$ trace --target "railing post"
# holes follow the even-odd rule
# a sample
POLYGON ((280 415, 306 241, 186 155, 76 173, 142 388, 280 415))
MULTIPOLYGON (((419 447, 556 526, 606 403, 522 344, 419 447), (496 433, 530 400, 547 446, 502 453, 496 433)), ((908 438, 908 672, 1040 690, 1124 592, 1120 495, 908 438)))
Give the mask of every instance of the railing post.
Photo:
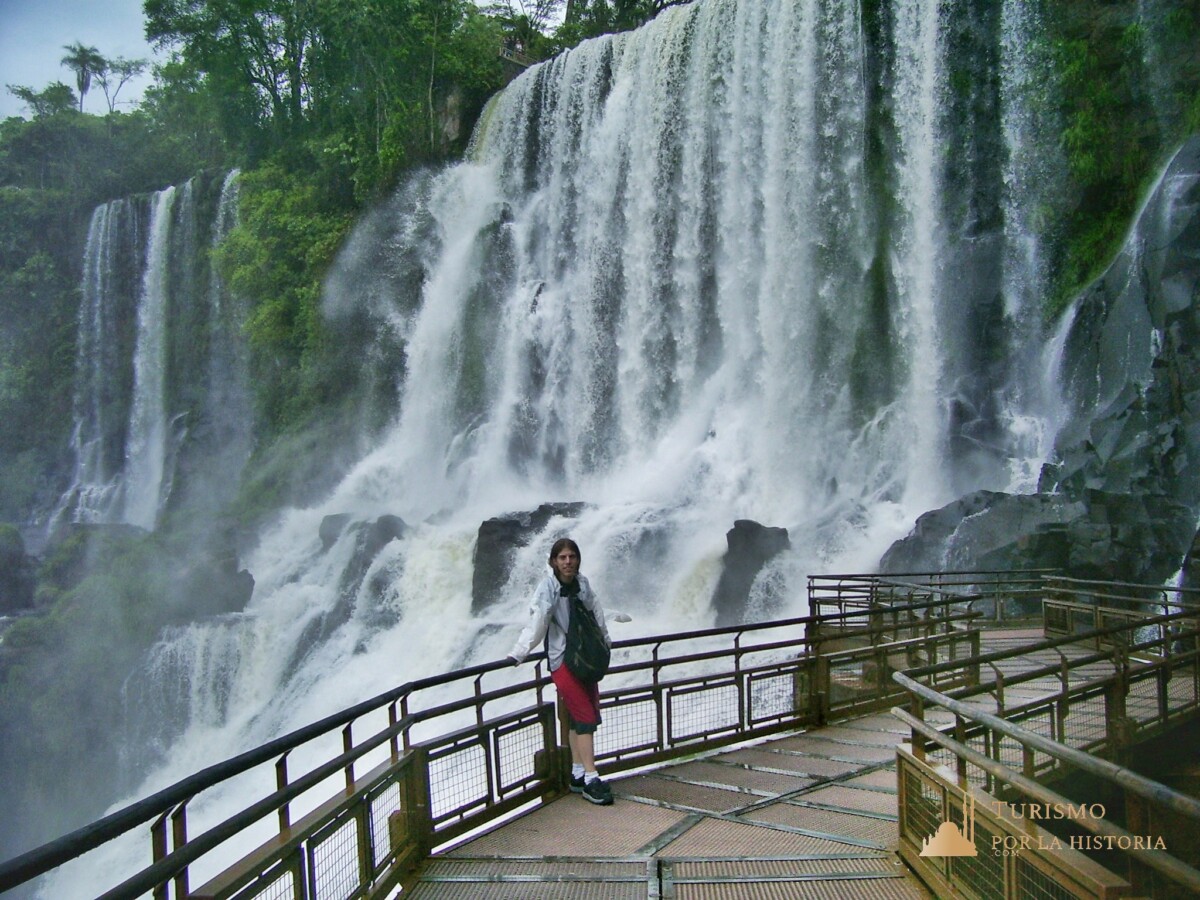
MULTIPOLYGON (((175 850, 181 849, 187 842, 186 806, 188 801, 183 801, 171 815, 173 838, 173 845, 175 850)), ((188 867, 185 865, 175 877, 175 894, 177 898, 185 898, 190 894, 188 867)))
MULTIPOLYGON (((169 813, 164 813, 151 825, 152 851, 152 861, 157 862, 166 857, 169 851, 166 825, 169 813)), ((153 893, 154 900, 169 900, 169 893, 168 882, 164 880, 155 886, 153 893)))
MULTIPOLYGON (((1135 835, 1148 835, 1153 833, 1150 813, 1145 800, 1131 791, 1125 789, 1124 794, 1126 816, 1125 829, 1135 835)), ((1132 854, 1125 854, 1128 861, 1128 879, 1133 887, 1133 894, 1138 895, 1152 896, 1153 873, 1132 854)))
MULTIPOLYGON (((288 783, 287 762, 288 753, 284 753, 275 764, 276 776, 276 784, 277 790, 282 791, 286 788, 288 783)), ((286 800, 278 809, 278 818, 280 833, 286 832, 290 827, 290 803, 286 800)))
POLYGON ((817 724, 825 724, 828 720, 831 702, 830 697, 830 661, 826 655, 818 655, 815 659, 815 676, 813 680, 814 692, 814 701, 813 710, 815 714, 815 720, 817 724))
MULTIPOLYGON (((923 764, 926 759, 924 736, 915 729, 910 729, 912 750, 914 757, 923 764)), ((910 711, 914 718, 924 721, 924 699, 913 692, 910 696, 910 711)))
MULTIPOLYGON (((956 770, 960 785, 963 787, 964 793, 969 790, 968 781, 967 760, 963 755, 956 753, 956 770)), ((955 740, 964 745, 966 744, 965 722, 961 716, 955 715, 955 740)))
MULTIPOLYGON (((343 730, 343 749, 345 753, 350 753, 353 749, 352 724, 348 723, 343 730)), ((350 761, 344 769, 345 776, 346 788, 348 792, 352 792, 354 788, 354 762, 350 761)))
POLYGON ((969 632, 970 648, 971 657, 975 660, 969 667, 967 683, 971 686, 976 686, 980 683, 981 677, 981 668, 978 659, 981 653, 981 630, 974 629, 969 632))
POLYGON ((408 772, 405 786, 408 833, 410 841, 415 844, 422 859, 428 856, 433 844, 433 819, 431 805, 430 772, 427 749, 418 746, 413 748, 413 763, 408 772))
POLYGON ((399 737, 395 730, 399 720, 397 708, 397 704, 394 702, 388 705, 388 714, 389 728, 393 730, 389 743, 392 763, 399 761, 400 749, 399 737))

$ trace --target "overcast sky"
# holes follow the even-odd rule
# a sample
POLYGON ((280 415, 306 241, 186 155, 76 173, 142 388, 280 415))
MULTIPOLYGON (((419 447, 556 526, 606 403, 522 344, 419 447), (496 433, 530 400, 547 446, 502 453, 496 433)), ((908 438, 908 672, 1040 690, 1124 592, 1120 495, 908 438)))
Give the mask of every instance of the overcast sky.
MULTIPOLYGON (((65 53, 64 45, 79 42, 95 48, 105 57, 152 58, 152 52, 144 37, 142 0, 0 0, 0 119, 15 115, 29 116, 24 104, 6 89, 9 84, 28 86, 39 91, 55 81, 62 81, 76 90, 74 73, 60 62, 65 53)), ((94 82, 85 99, 85 111, 100 114, 107 111, 103 91, 94 82)), ((121 88, 118 105, 127 109, 124 102, 138 100, 149 79, 144 77, 121 88)))

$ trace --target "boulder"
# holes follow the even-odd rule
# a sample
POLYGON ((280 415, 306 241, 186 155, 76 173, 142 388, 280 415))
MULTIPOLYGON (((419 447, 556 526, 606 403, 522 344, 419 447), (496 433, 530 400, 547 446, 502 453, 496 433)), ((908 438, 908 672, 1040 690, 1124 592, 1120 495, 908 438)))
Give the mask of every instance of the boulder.
POLYGON ((745 621, 752 586, 764 566, 778 554, 791 546, 786 528, 765 526, 750 520, 737 520, 727 534, 727 551, 723 560, 723 569, 714 592, 713 605, 716 610, 716 626, 721 627, 739 624, 745 621))
POLYGON ((553 518, 576 518, 587 505, 582 502, 544 503, 532 511, 511 513, 484 521, 479 528, 473 557, 472 612, 477 614, 497 600, 508 581, 516 550, 526 546, 543 531, 553 518))
POLYGON ((1014 495, 980 491, 921 517, 911 535, 893 545, 881 560, 880 571, 891 574, 940 571, 995 571, 1049 569, 1077 578, 1159 583, 1176 570, 1187 545, 1178 538, 1191 518, 1188 509, 1162 496, 1085 491, 1077 500, 1061 494, 1014 495))

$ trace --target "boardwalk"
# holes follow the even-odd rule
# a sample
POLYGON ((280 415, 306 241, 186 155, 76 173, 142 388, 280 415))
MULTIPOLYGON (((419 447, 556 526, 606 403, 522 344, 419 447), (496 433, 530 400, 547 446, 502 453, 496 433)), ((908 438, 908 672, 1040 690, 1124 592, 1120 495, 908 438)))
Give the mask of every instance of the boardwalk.
POLYGON ((611 781, 617 801, 612 807, 593 807, 577 796, 564 797, 429 861, 412 898, 679 898, 685 900, 728 898, 920 898, 930 896, 905 869, 893 851, 897 843, 895 745, 905 739, 904 730, 890 714, 878 713, 778 739, 726 751, 611 781))
MULTIPOLYGON (((424 900, 464 900, 676 898, 680 900, 839 898, 927 898, 933 896, 898 858, 895 747, 908 738, 905 728, 889 713, 879 712, 765 741, 717 751, 646 772, 610 779, 617 801, 613 807, 595 807, 576 796, 565 796, 436 855, 426 863, 410 896, 424 900)), ((985 632, 982 650, 1012 649, 1041 639, 1041 630, 985 632)), ((1045 653, 1004 661, 1004 677, 1061 658, 1045 653)), ((1022 685, 1011 699, 1032 700, 1042 693, 1039 682, 1022 685)), ((953 721, 946 711, 927 711, 927 720, 940 725, 953 721)), ((1045 696, 1059 689, 1056 679, 1045 681, 1045 696)))

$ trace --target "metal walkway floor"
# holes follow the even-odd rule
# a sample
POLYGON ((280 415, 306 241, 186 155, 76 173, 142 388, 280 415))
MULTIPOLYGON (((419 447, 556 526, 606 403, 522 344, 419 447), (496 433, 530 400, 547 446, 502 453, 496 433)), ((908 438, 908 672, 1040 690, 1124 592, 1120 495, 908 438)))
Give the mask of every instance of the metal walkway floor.
MULTIPOLYGON (((597 807, 574 795, 556 799, 428 860, 408 896, 417 900, 539 900, 653 898, 692 900, 892 898, 907 900, 933 897, 894 852, 898 843, 895 746, 909 737, 904 727, 888 713, 875 713, 627 776, 608 779, 617 801, 610 807, 597 807)), ((985 649, 996 649, 993 641, 1026 637, 1011 633, 985 635, 985 649)), ((952 722, 951 714, 927 711, 927 720, 939 724, 952 722)), ((1040 630, 1024 639, 1040 639, 1040 630)))

